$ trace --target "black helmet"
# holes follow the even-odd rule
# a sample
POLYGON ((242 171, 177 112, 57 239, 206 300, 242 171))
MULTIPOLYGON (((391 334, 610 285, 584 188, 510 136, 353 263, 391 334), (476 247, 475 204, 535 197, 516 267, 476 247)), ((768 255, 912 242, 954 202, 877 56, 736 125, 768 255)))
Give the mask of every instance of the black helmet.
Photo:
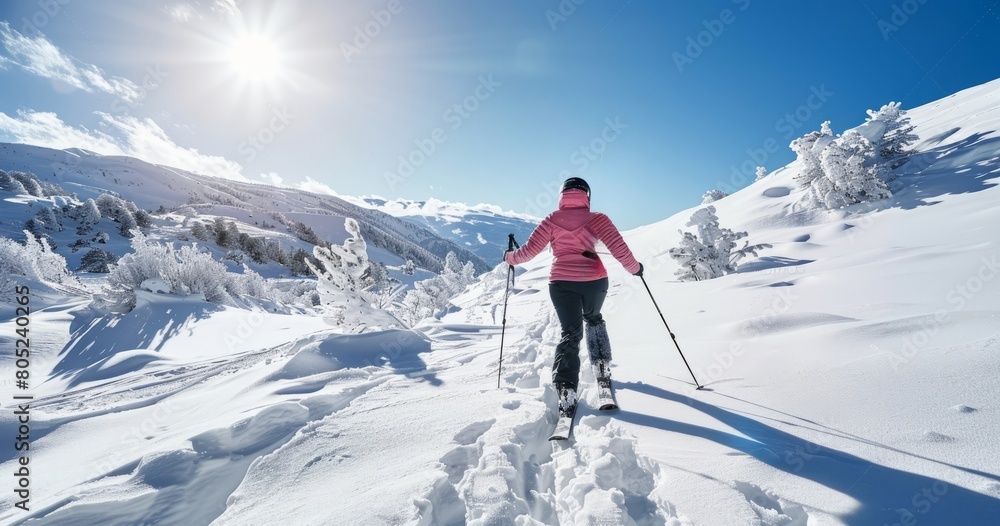
POLYGON ((581 178, 577 177, 571 177, 564 181, 563 186, 562 184, 561 192, 571 189, 580 189, 585 191, 589 197, 591 192, 589 184, 581 178))

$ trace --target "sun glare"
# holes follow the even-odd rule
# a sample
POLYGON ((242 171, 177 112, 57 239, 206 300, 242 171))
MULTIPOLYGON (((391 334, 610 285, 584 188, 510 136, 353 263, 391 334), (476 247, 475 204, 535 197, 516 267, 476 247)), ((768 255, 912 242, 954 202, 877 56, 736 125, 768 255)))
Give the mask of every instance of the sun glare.
POLYGON ((267 81, 272 79, 281 71, 281 53, 274 41, 264 36, 247 34, 239 37, 232 42, 228 51, 228 59, 230 64, 240 76, 249 81, 267 81))

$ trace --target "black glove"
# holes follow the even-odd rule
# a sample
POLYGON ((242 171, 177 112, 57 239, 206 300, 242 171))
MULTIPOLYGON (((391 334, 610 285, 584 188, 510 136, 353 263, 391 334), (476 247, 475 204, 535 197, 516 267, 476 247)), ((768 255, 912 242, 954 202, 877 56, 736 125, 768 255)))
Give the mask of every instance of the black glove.
POLYGON ((639 268, 637 272, 633 273, 634 276, 641 277, 643 276, 644 267, 643 267, 642 263, 639 263, 639 268))

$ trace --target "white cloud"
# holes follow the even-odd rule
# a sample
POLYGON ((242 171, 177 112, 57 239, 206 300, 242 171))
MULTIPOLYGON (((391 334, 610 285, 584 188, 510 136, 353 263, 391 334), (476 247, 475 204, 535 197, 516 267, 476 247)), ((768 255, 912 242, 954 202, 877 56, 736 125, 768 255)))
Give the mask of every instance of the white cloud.
POLYGON ((28 37, 11 28, 9 23, 0 21, 0 42, 9 56, 0 61, 0 68, 7 62, 13 62, 26 71, 41 77, 62 82, 70 86, 89 92, 99 91, 113 95, 125 101, 136 102, 143 97, 142 91, 135 83, 120 77, 107 77, 103 71, 95 65, 83 63, 67 55, 43 36, 28 37))
POLYGON ((98 112, 106 131, 73 127, 61 121, 55 113, 20 110, 15 118, 0 111, 0 136, 13 142, 23 143, 58 149, 81 148, 107 155, 125 155, 135 157, 151 163, 164 165, 211 176, 245 181, 241 165, 224 157, 201 154, 197 149, 179 146, 151 119, 141 119, 128 115, 114 115, 98 112))
POLYGON ((200 154, 196 148, 185 148, 178 145, 151 119, 139 119, 129 115, 116 116, 98 112, 104 122, 117 129, 124 141, 127 154, 155 164, 162 164, 199 173, 228 179, 247 180, 241 173, 242 169, 241 165, 224 157, 200 154))
POLYGON ((279 176, 277 172, 264 173, 260 175, 261 179, 267 181, 271 184, 275 186, 283 186, 283 178, 279 176))
POLYGON ((212 7, 212 11, 224 17, 241 18, 242 14, 235 0, 216 0, 212 7))
MULTIPOLYGON (((197 2, 194 3, 183 2, 164 7, 166 11, 176 22, 187 23, 196 20, 202 20, 207 13, 204 6, 197 2)), ((223 19, 237 20, 242 19, 242 13, 238 6, 238 0, 214 0, 207 10, 223 19)))
POLYGON ((192 4, 182 3, 166 7, 168 13, 175 21, 182 22, 187 22, 200 17, 192 4))
POLYGON ((306 181, 298 183, 298 188, 304 191, 312 192, 312 193, 329 195, 339 197, 339 194, 326 184, 315 180, 307 176, 306 181))
POLYGON ((0 112, 0 132, 6 135, 11 141, 58 149, 81 148, 105 155, 121 155, 125 153, 112 137, 99 131, 91 131, 84 128, 72 128, 59 119, 55 113, 47 112, 36 112, 19 110, 16 118, 0 112))

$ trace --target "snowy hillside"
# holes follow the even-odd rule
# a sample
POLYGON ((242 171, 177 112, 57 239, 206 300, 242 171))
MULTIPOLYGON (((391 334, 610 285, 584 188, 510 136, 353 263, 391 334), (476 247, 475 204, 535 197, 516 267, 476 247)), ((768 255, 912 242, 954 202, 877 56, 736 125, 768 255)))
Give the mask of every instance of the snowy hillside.
POLYGON ((475 206, 437 200, 415 201, 402 199, 392 200, 376 197, 353 198, 345 196, 345 199, 365 207, 370 207, 413 222, 444 238, 452 241, 489 262, 497 261, 507 247, 506 243, 508 234, 513 233, 516 240, 525 241, 541 219, 504 210, 494 205, 480 204, 475 206))
MULTIPOLYGON (((16 494, 4 493, 0 521, 12 524, 425 525, 768 525, 995 524, 1000 510, 1000 462, 995 443, 1000 430, 1000 279, 1000 162, 1000 80, 910 110, 919 152, 902 168, 888 200, 828 212, 802 206, 797 162, 713 204, 724 227, 749 231, 749 242, 773 245, 733 274, 707 281, 677 282, 669 255, 695 208, 624 234, 646 271, 646 280, 704 390, 696 390, 641 282, 604 255, 612 286, 603 312, 611 335, 619 410, 604 414, 594 409, 593 376, 585 365, 575 438, 565 444, 546 441, 555 421, 549 366, 560 331, 546 291, 550 256, 544 254, 519 271, 509 304, 501 373, 497 388, 505 268, 501 266, 452 301, 460 308, 412 329, 349 335, 337 333, 317 317, 262 312, 137 291, 137 308, 127 314, 100 314, 83 294, 38 299, 45 308, 32 313, 31 511, 15 509, 16 494)), ((15 321, 8 314, 0 324, 5 378, 12 378, 15 321)), ((17 435, 12 405, 0 413, 4 437, 17 435)), ((8 448, 0 470, 15 473, 17 460, 8 448)))
MULTIPOLYGON (((390 265, 400 265, 410 258, 421 268, 436 272, 441 270, 444 258, 449 251, 454 251, 462 262, 471 261, 479 272, 489 269, 485 261, 465 248, 414 224, 374 210, 363 208, 334 196, 317 194, 295 189, 208 177, 164 166, 153 165, 131 157, 101 155, 79 149, 55 150, 28 145, 0 143, 0 170, 32 172, 42 181, 59 185, 82 200, 110 192, 136 203, 138 207, 152 211, 162 206, 170 210, 185 204, 207 218, 222 217, 239 222, 247 230, 259 230, 262 223, 281 227, 275 237, 290 248, 298 245, 283 234, 292 223, 300 222, 313 230, 321 239, 340 244, 348 235, 343 228, 345 216, 358 219, 370 243, 384 250, 376 259, 390 265)), ((19 238, 22 223, 0 219, 0 235, 19 238)), ((181 226, 167 220, 159 225, 168 229, 181 226)), ((9 201, 4 206, 8 216, 14 212, 9 201)), ((191 227, 184 221, 184 229, 191 227)))

